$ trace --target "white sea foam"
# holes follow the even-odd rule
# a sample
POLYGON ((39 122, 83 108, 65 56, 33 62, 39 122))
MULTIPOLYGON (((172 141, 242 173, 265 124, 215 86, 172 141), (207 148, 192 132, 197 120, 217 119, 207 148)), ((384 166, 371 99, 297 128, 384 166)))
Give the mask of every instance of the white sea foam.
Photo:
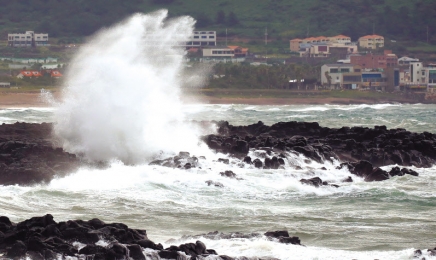
POLYGON ((177 152, 181 150, 198 150, 198 132, 194 126, 183 123, 185 118, 179 97, 182 74, 184 49, 176 46, 181 42, 186 41, 192 33, 194 21, 191 17, 182 17, 167 21, 167 10, 162 10, 151 14, 136 14, 121 23, 100 32, 81 48, 69 67, 62 101, 55 112, 55 133, 62 142, 65 150, 78 154, 85 154, 90 160, 104 160, 119 159, 126 163, 135 163, 142 162, 160 152, 177 152))

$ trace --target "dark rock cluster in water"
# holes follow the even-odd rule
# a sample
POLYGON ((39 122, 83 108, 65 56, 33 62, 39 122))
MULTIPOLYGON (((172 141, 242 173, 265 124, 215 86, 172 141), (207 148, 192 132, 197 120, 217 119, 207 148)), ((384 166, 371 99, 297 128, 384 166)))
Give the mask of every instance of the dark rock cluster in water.
MULTIPOLYGON (((177 246, 173 245, 166 248, 149 240, 145 230, 128 228, 126 224, 118 223, 107 224, 98 219, 92 219, 88 221, 78 220, 71 220, 64 222, 55 222, 52 215, 48 214, 41 217, 34 217, 19 223, 13 223, 5 216, 0 216, 0 257, 5 255, 9 259, 20 259, 27 257, 36 260, 67 259, 67 257, 76 257, 80 259, 107 260, 132 259, 136 260, 155 259, 179 259, 188 260, 200 259, 212 255, 226 260, 237 259, 224 255, 219 255, 214 249, 208 249, 204 243, 198 240, 194 243, 185 243, 177 246), (105 244, 99 244, 98 241, 105 241, 105 244)), ((265 232, 266 237, 276 240, 281 243, 300 245, 299 237, 290 237, 287 231, 265 232)), ((219 235, 218 231, 204 235, 207 239, 214 234, 216 239, 219 235)), ((226 239, 223 235, 220 239, 226 239)))
MULTIPOLYGON (((401 129, 388 129, 384 126, 366 127, 343 127, 338 129, 319 126, 317 122, 282 122, 269 126, 260 123, 244 126, 232 126, 227 121, 211 122, 217 125, 217 134, 211 134, 202 137, 203 141, 213 150, 231 155, 243 164, 250 164, 257 168, 270 169, 279 169, 284 167, 286 158, 284 153, 289 152, 297 154, 302 154, 307 158, 318 162, 329 161, 336 159, 345 163, 342 167, 347 167, 351 173, 363 178, 367 181, 380 181, 395 176, 409 174, 417 176, 419 174, 405 168, 401 169, 394 168, 389 172, 380 169, 381 166, 396 164, 402 166, 431 167, 436 161, 436 135, 427 132, 421 133, 414 133, 401 129), (263 156, 253 159, 246 155, 250 150, 263 151, 263 156), (366 167, 363 173, 358 169, 364 166, 366 167)), ((83 163, 78 156, 66 152, 61 148, 54 145, 52 135, 52 124, 15 123, 0 125, 0 185, 30 185, 35 183, 48 182, 56 176, 62 176, 75 170, 83 163)), ((205 158, 201 156, 192 156, 187 152, 180 152, 179 155, 162 160, 154 160, 151 164, 177 168, 189 169, 199 167, 199 161, 205 158)), ((302 179, 303 183, 316 186, 321 186, 325 185, 324 181, 302 179)), ((219 162, 229 165, 229 159, 221 158, 219 162)), ((211 182, 207 185, 219 186, 223 184, 211 182)), ((226 173, 225 177, 232 177, 226 173)))
POLYGON ((375 167, 397 164, 404 166, 431 167, 436 161, 436 135, 427 132, 421 133, 413 133, 401 128, 387 130, 386 126, 377 126, 373 128, 363 127, 343 127, 338 129, 319 126, 317 122, 280 122, 268 127, 259 121, 258 123, 246 126, 232 126, 226 121, 217 122, 218 134, 204 136, 204 140, 210 148, 220 152, 233 154, 237 156, 245 156, 251 148, 260 149, 274 149, 280 151, 294 151, 300 153, 313 160, 320 162, 334 158, 344 162, 350 162, 367 161, 375 167))
POLYGON ((71 172, 79 166, 80 162, 76 155, 68 153, 53 145, 51 138, 52 124, 46 123, 39 124, 23 123, 16 123, 14 124, 4 124, 0 125, 0 185, 13 185, 15 184, 26 185, 50 181, 55 175, 61 176, 71 172))
MULTIPOLYGON (((242 158, 244 163, 253 164, 256 168, 273 169, 278 169, 284 164, 283 157, 283 152, 302 154, 307 158, 317 162, 330 161, 334 159, 344 162, 338 168, 347 167, 351 173, 362 178, 366 181, 383 181, 395 176, 402 176, 406 174, 418 176, 418 172, 405 168, 395 167, 389 172, 380 168, 381 166, 392 165, 424 167, 431 167, 436 161, 436 135, 427 132, 421 133, 412 133, 401 128, 388 130, 385 126, 377 126, 373 128, 363 127, 343 127, 339 129, 322 127, 317 122, 281 122, 268 127, 261 122, 246 126, 232 126, 226 121, 216 122, 218 129, 216 134, 204 135, 203 139, 208 146, 216 151, 242 158), (247 154, 250 149, 265 151, 264 161, 258 158, 252 160, 247 154)), ((329 184, 319 178, 319 177, 308 179, 303 179, 299 182, 317 187, 329 185, 337 187, 337 184, 329 184)), ((351 177, 346 181, 352 181, 351 177)))

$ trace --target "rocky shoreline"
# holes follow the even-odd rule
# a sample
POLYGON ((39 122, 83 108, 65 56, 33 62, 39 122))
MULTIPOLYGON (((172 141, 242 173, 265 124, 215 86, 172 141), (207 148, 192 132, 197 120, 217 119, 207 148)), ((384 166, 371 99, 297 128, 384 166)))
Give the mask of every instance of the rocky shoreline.
MULTIPOLYGON (((337 168, 347 168, 351 175, 342 181, 351 182, 357 177, 367 181, 381 181, 408 174, 419 178, 419 173, 407 167, 414 166, 418 168, 430 167, 436 163, 436 135, 427 132, 421 133, 413 133, 403 129, 388 129, 384 126, 366 127, 343 127, 338 129, 319 126, 317 122, 282 122, 269 126, 260 122, 246 126, 233 126, 224 120, 219 122, 196 122, 200 125, 216 125, 217 129, 216 134, 203 135, 202 140, 213 150, 225 154, 237 161, 237 165, 265 169, 298 169, 299 165, 294 165, 286 159, 289 154, 303 154, 308 161, 320 162, 337 160, 342 163, 337 168), (380 168, 388 165, 397 165, 388 171, 380 168)), ((298 237, 291 236, 287 231, 276 231, 264 233, 242 234, 238 233, 228 234, 213 232, 192 237, 196 242, 170 246, 166 248, 149 240, 145 230, 132 229, 121 223, 106 224, 98 219, 55 222, 51 214, 40 217, 36 217, 17 223, 12 223, 7 216, 0 217, 0 259, 19 259, 25 256, 35 259, 57 259, 60 255, 64 260, 68 255, 85 259, 135 259, 202 259, 210 255, 215 255, 221 259, 249 259, 247 258, 234 258, 206 247, 200 238, 217 239, 242 238, 255 236, 264 237, 278 243, 301 245, 298 237)), ((0 185, 31 185, 39 183, 47 183, 57 176, 64 176, 85 164, 91 165, 79 156, 66 152, 53 141, 51 124, 14 123, 0 125, 0 185)), ((151 162, 150 164, 183 169, 199 168, 199 158, 192 156, 187 152, 181 152, 176 156, 151 162)), ((316 176, 309 179, 300 179, 302 184, 318 187, 327 186, 339 187, 340 184, 329 183, 316 176)), ((219 173, 225 177, 239 179, 230 169, 219 173)), ((222 187, 222 183, 207 181, 205 185, 222 187)), ((229 158, 219 158, 219 162, 229 165, 229 158)), ((420 259, 424 253, 418 249, 414 255, 420 259)), ((436 255, 436 249, 428 249, 427 255, 436 255)))
MULTIPOLYGON (((430 167, 436 163, 436 135, 428 132, 414 133, 401 128, 393 129, 388 129, 384 126, 366 127, 351 127, 333 128, 323 127, 315 122, 281 122, 268 126, 260 122, 246 126, 233 126, 224 120, 219 122, 196 122, 201 125, 214 123, 217 127, 217 133, 208 135, 202 137, 203 141, 213 150, 229 155, 239 160, 241 164, 248 164, 257 168, 276 169, 283 166, 286 158, 285 153, 303 154, 307 159, 319 162, 337 160, 343 163, 338 167, 347 167, 352 174, 363 178, 367 181, 380 181, 406 174, 417 176, 420 174, 405 168, 395 167, 390 172, 384 171, 379 167, 390 165, 424 167, 430 167), (254 150, 257 157, 253 159, 246 154, 254 150)), ((83 161, 79 156, 66 152, 55 144, 52 137, 52 124, 48 123, 17 123, 0 125, 0 185, 29 185, 49 182, 56 176, 63 176, 75 170, 80 166, 89 162, 83 161)), ((182 152, 177 156, 155 161, 150 164, 172 167, 192 168, 196 166, 197 158, 191 158, 187 152, 182 152)), ((307 184, 314 184, 319 187, 319 180, 303 181, 307 184)), ((228 159, 222 158, 222 163, 228 163, 228 159)))
MULTIPOLYGON (((109 260, 132 259, 136 260, 155 259, 176 259, 180 260, 199 259, 212 255, 224 260, 232 260, 236 258, 217 253, 214 249, 208 249, 204 243, 198 240, 194 243, 187 243, 178 245, 172 245, 166 248, 148 239, 146 230, 138 229, 132 229, 121 223, 115 223, 107 224, 100 220, 95 218, 88 221, 78 220, 71 220, 64 222, 55 222, 52 215, 48 214, 40 217, 36 217, 17 223, 13 223, 5 216, 0 216, 0 259, 20 259, 25 256, 33 260, 67 259, 67 257, 74 257, 78 259, 109 260)), ((288 231, 272 231, 263 234, 268 239, 279 243, 300 245, 299 237, 290 237, 288 231)), ((239 233, 227 234, 216 232, 195 236, 213 239, 248 238, 256 236, 262 236, 262 234, 244 234, 239 233)), ((273 260, 273 258, 261 258, 265 260, 273 260)))

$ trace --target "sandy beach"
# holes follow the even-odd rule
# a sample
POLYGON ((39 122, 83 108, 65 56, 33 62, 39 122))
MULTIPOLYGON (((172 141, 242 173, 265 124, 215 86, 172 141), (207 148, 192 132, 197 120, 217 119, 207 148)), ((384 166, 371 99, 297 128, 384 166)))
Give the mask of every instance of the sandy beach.
POLYGON ((38 92, 22 92, 18 93, 12 92, 4 92, 0 93, 0 108, 26 107, 50 107, 51 105, 43 100, 40 93, 38 92))
MULTIPOLYGON (((181 100, 187 104, 238 104, 261 105, 288 105, 297 104, 301 105, 305 104, 309 105, 324 104, 366 104, 387 103, 391 103, 395 102, 400 103, 418 103, 407 99, 378 100, 374 99, 356 98, 342 98, 321 96, 305 97, 286 97, 282 98, 274 97, 265 97, 221 96, 215 96, 200 94, 194 94, 182 95, 181 100)), ((25 107, 48 107, 52 106, 50 103, 46 102, 39 92, 35 91, 23 92, 0 92, 0 108, 25 107)), ((61 91, 51 91, 52 94, 57 101, 61 99, 61 91)))

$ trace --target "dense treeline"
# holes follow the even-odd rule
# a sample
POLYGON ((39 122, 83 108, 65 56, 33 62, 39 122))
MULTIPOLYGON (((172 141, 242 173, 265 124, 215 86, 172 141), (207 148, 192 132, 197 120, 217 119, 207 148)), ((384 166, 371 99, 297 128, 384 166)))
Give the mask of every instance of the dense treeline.
POLYGON ((88 36, 103 27, 108 26, 135 12, 148 12, 167 7, 171 16, 184 15, 190 15, 197 19, 197 29, 205 28, 218 30, 222 35, 226 28, 231 28, 228 33, 252 37, 262 38, 266 27, 271 38, 287 40, 294 37, 302 37, 306 36, 344 34, 351 36, 354 41, 360 36, 374 32, 388 37, 392 39, 406 39, 426 41, 428 31, 430 41, 436 42, 436 0, 349 0, 345 1, 329 0, 245 0, 231 1, 227 0, 207 1, 181 0, 60 0, 0 0, 0 32, 3 37, 10 31, 17 31, 34 30, 40 32, 47 32, 53 37, 80 36, 88 36))

